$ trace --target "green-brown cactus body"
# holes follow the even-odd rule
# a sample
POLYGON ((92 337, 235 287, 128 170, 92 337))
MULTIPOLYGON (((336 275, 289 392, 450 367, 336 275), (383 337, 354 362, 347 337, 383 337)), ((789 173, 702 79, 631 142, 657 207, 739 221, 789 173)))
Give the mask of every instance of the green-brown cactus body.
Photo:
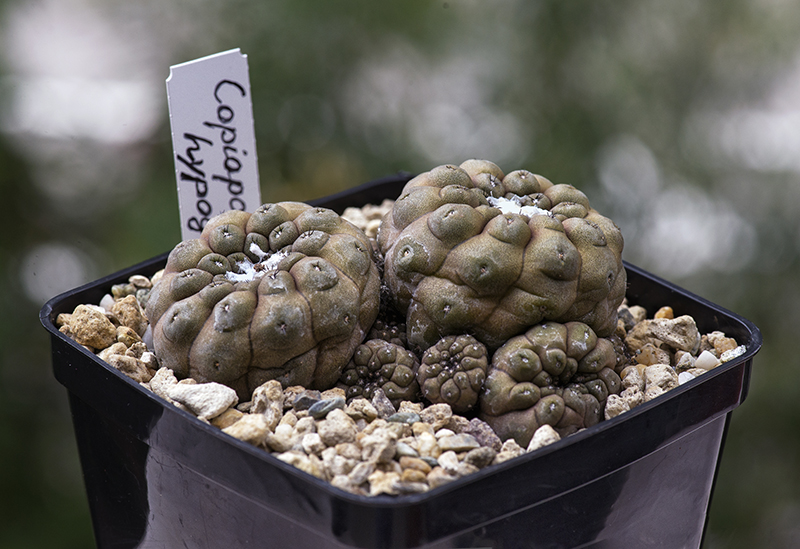
POLYGON ((602 419, 605 402, 609 394, 618 394, 621 389, 621 381, 615 370, 617 359, 613 343, 607 339, 598 337, 588 325, 578 322, 565 323, 546 322, 533 327, 524 334, 512 338, 495 352, 480 398, 480 417, 492 427, 501 439, 514 438, 522 447, 526 447, 537 428, 545 424, 552 426, 563 436, 597 423, 602 419))
POLYGON ((266 381, 277 378, 284 386, 299 385, 326 390, 336 384, 342 369, 371 326, 378 314, 380 281, 368 237, 333 211, 295 202, 263 205, 253 213, 229 211, 209 221, 199 238, 182 242, 171 252, 162 278, 153 290, 145 311, 153 328, 153 343, 162 365, 172 368, 178 376, 224 383, 236 389, 241 398, 249 398, 252 390, 266 381))
POLYGON ((365 342, 357 347, 350 362, 345 367, 340 378, 338 386, 344 390, 348 399, 363 397, 371 400, 377 389, 381 389, 394 406, 398 407, 403 400, 418 401, 419 387, 415 377, 420 363, 414 354, 401 346, 381 339, 372 339, 365 342))
POLYGON ((616 326, 616 310, 624 297, 626 277, 621 258, 623 239, 615 224, 592 209, 585 195, 570 185, 555 185, 543 177, 521 170, 504 175, 500 168, 488 161, 470 160, 460 166, 444 165, 422 174, 409 182, 382 223, 377 239, 384 258, 384 277, 398 308, 405 313, 409 343, 424 351, 445 335, 470 333, 494 350, 509 338, 544 320, 585 322, 602 335, 610 334, 616 326))
POLYGON ((485 380, 488 367, 488 354, 485 346, 470 335, 446 336, 424 352, 417 374, 417 378, 423 397, 432 403, 448 403, 455 413, 464 413, 470 410, 476 405, 485 380))

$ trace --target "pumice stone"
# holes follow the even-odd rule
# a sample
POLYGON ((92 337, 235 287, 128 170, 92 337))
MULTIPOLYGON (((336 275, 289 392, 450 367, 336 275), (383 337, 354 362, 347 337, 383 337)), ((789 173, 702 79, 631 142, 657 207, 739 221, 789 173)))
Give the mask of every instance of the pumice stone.
POLYGON ((253 214, 231 210, 210 220, 198 239, 183 241, 171 251, 162 277, 152 290, 145 312, 153 329, 153 344, 162 364, 172 369, 179 378, 191 377, 201 382, 219 382, 235 389, 241 399, 247 400, 254 389, 267 381, 278 380, 285 387, 296 385, 325 390, 336 384, 343 369, 378 315, 380 279, 369 240, 363 232, 331 210, 294 201, 262 205, 253 214))

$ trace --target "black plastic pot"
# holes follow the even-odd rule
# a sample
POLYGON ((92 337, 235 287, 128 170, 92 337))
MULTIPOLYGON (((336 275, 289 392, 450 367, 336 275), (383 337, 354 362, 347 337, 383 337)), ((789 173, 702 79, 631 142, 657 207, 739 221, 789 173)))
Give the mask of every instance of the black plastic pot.
MULTIPOLYGON (((628 264, 628 300, 653 311, 663 305, 694 317, 702 333, 719 329, 748 347, 746 353, 638 408, 528 454, 419 495, 362 497, 346 493, 208 425, 162 400, 57 331, 55 317, 83 303, 97 303, 113 284, 126 281, 133 274, 151 275, 164 265, 166 254, 51 299, 40 312, 41 321, 52 337, 53 370, 57 379, 67 388, 97 543, 101 548, 376 547, 609 548, 632 547, 689 548, 701 545, 716 475, 732 410, 746 398, 753 358, 763 342, 759 330, 746 319, 628 264)), ((396 197, 409 176, 401 174, 314 202, 341 211, 345 206, 379 202, 385 197, 396 197)))

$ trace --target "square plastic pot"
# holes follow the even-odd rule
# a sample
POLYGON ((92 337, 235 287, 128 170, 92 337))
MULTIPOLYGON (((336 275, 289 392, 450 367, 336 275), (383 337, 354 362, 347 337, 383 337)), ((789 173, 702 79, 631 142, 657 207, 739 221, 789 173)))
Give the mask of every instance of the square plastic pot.
MULTIPOLYGON (((628 301, 653 311, 664 305, 694 317, 702 334, 719 329, 748 347, 745 354, 639 407, 541 449, 418 495, 363 497, 341 491, 183 412, 132 381, 62 334, 55 325, 57 315, 85 303, 97 303, 113 284, 124 282, 133 274, 151 275, 164 266, 165 254, 53 298, 40 311, 41 322, 51 335, 53 368, 56 379, 67 389, 97 544, 102 548, 235 548, 242 547, 313 548, 370 547, 383 548, 456 548, 699 547, 702 541, 710 502, 731 413, 746 398, 753 358, 763 342, 759 330, 750 321, 627 263, 628 301)), ((313 202, 337 210, 397 197, 409 175, 400 174, 313 202)))

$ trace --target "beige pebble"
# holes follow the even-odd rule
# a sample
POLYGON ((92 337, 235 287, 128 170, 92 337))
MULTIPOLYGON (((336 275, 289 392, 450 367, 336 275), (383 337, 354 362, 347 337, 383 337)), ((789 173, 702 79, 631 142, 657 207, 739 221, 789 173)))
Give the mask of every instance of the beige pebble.
POLYGON ((427 423, 421 422, 417 422, 412 425, 412 431, 414 436, 418 436, 422 433, 425 432, 435 437, 433 426, 427 423))
POLYGON ((168 391, 171 386, 176 385, 178 381, 172 370, 166 367, 159 368, 153 377, 150 381, 150 387, 153 392, 160 397, 172 402, 172 400, 168 395, 168 391))
POLYGON ((666 391, 675 387, 679 384, 677 374, 673 368, 667 364, 656 364, 645 367, 644 375, 646 386, 646 390, 653 386, 657 386, 666 391))
POLYGON ((619 395, 627 404, 630 410, 638 406, 644 402, 644 390, 641 390, 637 387, 630 387, 624 389, 619 395))
POLYGON ((404 469, 401 475, 400 480, 403 482, 427 482, 427 474, 422 471, 414 469, 404 469))
POLYGON ((615 394, 610 394, 606 400, 604 414, 605 419, 608 420, 630 410, 630 407, 626 400, 620 396, 615 394))
POLYGON ((139 336, 143 335, 148 325, 148 321, 137 300, 134 295, 129 295, 117 301, 112 305, 110 311, 119 321, 120 325, 129 327, 135 331, 139 336))
POLYGON ((551 425, 545 424, 538 428, 534 433, 527 449, 528 452, 533 451, 558 441, 562 438, 560 436, 551 425))
POLYGON ((308 454, 321 454, 327 447, 317 432, 304 434, 301 443, 303 450, 308 454))
POLYGON ((400 479, 400 474, 393 472, 385 472, 377 470, 368 476, 368 481, 370 486, 369 493, 372 496, 383 494, 395 495, 398 493, 395 485, 400 479))
POLYGON ((96 349, 103 349, 111 345, 116 342, 116 328, 112 322, 96 307, 91 307, 87 305, 78 305, 75 309, 70 318, 69 328, 73 338, 78 343, 96 349))
POLYGON ((635 321, 637 323, 641 322, 647 319, 647 313, 646 309, 637 305, 635 305, 628 308, 628 309, 635 321))
POLYGON ((306 416, 295 419, 297 420, 293 423, 290 421, 287 423, 293 424, 295 432, 299 435, 304 435, 308 433, 317 432, 317 421, 310 416, 306 416))
POLYGON ((137 382, 142 383, 149 382, 153 376, 151 372, 141 360, 130 356, 114 354, 108 357, 107 363, 127 376, 137 382))
POLYGON ((141 275, 132 275, 129 279, 129 283, 131 283, 134 287, 138 288, 147 289, 152 288, 152 283, 150 279, 145 276, 141 275))
POLYGON ((264 415, 270 430, 274 430, 280 421, 283 414, 284 398, 283 389, 279 381, 275 380, 270 380, 261 385, 254 390, 252 396, 253 404, 250 410, 251 413, 258 413, 264 415))
POLYGON ((663 349, 657 347, 651 343, 646 343, 638 352, 635 358, 638 364, 647 365, 670 363, 671 361, 669 352, 663 349))
POLYGON ((331 480, 331 485, 335 487, 344 491, 359 495, 367 495, 367 492, 358 486, 354 484, 350 478, 346 475, 335 475, 331 480))
POLYGON ((416 448, 420 455, 429 457, 438 458, 441 453, 441 450, 438 445, 437 440, 434 435, 426 431, 423 431, 415 436, 416 448))
POLYGON ((408 469, 413 469, 421 472, 425 474, 429 473, 431 470, 431 466, 425 461, 419 458, 412 457, 408 456, 402 456, 399 461, 400 466, 405 470, 408 469))
POLYGON ((270 431, 268 425, 266 418, 261 414, 246 414, 244 418, 255 417, 259 417, 263 422, 265 430, 263 444, 273 452, 281 453, 289 451, 295 448, 296 442, 300 435, 297 435, 292 425, 286 424, 280 424, 275 428, 274 432, 270 431))
POLYGON ((409 401, 402 401, 397 409, 397 413, 414 413, 419 415, 423 409, 423 404, 409 401))
POLYGON ((466 452, 473 449, 480 447, 480 445, 474 437, 468 434, 455 434, 447 436, 438 437, 438 445, 442 451, 466 452))
POLYGON ((265 418, 260 414, 246 414, 241 419, 222 431, 238 439, 256 446, 263 446, 266 437, 269 432, 265 418))
POLYGON ((447 472, 442 467, 438 466, 433 468, 427 476, 427 480, 428 484, 431 488, 435 488, 444 485, 457 479, 458 477, 447 472))
POLYGON ((648 387, 645 391, 643 395, 644 401, 648 402, 662 395, 666 392, 664 389, 657 385, 653 385, 648 387))
POLYGON ((668 306, 661 307, 654 315, 654 318, 659 319, 674 319, 674 312, 672 308, 668 306))
POLYGON ((352 483, 357 486, 361 485, 367 482, 369 477, 376 469, 375 463, 369 462, 359 462, 355 466, 348 475, 352 483))
POLYGON ((122 343, 128 347, 133 345, 138 342, 143 342, 139 334, 131 328, 127 326, 119 326, 116 330, 116 338, 118 342, 122 343))
POLYGON ((326 419, 320 421, 317 426, 317 430, 323 442, 330 447, 345 442, 351 442, 355 440, 357 433, 355 422, 341 409, 333 409, 326 417, 326 419))
POLYGON ((433 426, 434 432, 447 426, 452 415, 452 410, 449 404, 443 403, 431 405, 418 413, 422 421, 433 426))
POLYGON ((356 460, 360 460, 361 456, 361 448, 356 444, 352 442, 347 442, 343 443, 335 444, 335 447, 337 454, 350 459, 356 460))
POLYGON ((201 419, 211 420, 238 402, 236 391, 222 384, 213 382, 190 385, 177 383, 168 388, 167 393, 170 398, 184 405, 201 419))
POLYGON ((211 420, 211 424, 220 429, 224 429, 231 426, 244 416, 245 414, 233 408, 229 408, 211 420))
POLYGON ((504 441, 500 451, 497 454, 493 463, 499 464, 522 455, 526 452, 524 449, 518 445, 514 439, 509 439, 504 441))
POLYGON ((355 398, 346 406, 345 411, 346 414, 355 420, 363 419, 370 423, 378 417, 378 410, 372 405, 370 401, 364 398, 355 398))
POLYGON ((109 357, 113 355, 125 355, 128 347, 125 343, 117 341, 111 345, 100 351, 97 355, 102 361, 108 362, 109 357))
POLYGON ((327 400, 331 399, 338 398, 346 399, 346 394, 343 388, 335 387, 321 392, 321 400, 327 400))
POLYGON ((382 430, 366 436, 360 440, 360 444, 362 448, 362 453, 361 457, 362 461, 378 463, 386 463, 392 460, 395 456, 397 439, 394 434, 386 430, 382 430))
POLYGON ((292 450, 287 452, 276 454, 277 458, 305 472, 323 480, 326 478, 322 461, 314 454, 309 455, 299 451, 292 450))
POLYGON ((662 343, 670 347, 674 350, 682 350, 694 353, 699 349, 701 342, 701 337, 693 318, 687 314, 673 319, 660 318, 647 320, 637 323, 626 336, 625 341, 633 352, 638 352, 646 343, 650 343, 659 348, 662 343))
POLYGON ((624 388, 635 388, 641 391, 645 391, 646 385, 645 380, 642 374, 644 368, 640 368, 635 366, 628 366, 623 369, 621 374, 622 386, 624 388))
POLYGON ((322 450, 320 454, 327 477, 330 478, 341 475, 346 475, 351 471, 358 461, 346 458, 338 454, 335 448, 329 447, 322 450))
POLYGON ((685 371, 694 368, 695 361, 695 357, 691 353, 684 351, 676 351, 674 358, 674 368, 679 372, 685 371))

